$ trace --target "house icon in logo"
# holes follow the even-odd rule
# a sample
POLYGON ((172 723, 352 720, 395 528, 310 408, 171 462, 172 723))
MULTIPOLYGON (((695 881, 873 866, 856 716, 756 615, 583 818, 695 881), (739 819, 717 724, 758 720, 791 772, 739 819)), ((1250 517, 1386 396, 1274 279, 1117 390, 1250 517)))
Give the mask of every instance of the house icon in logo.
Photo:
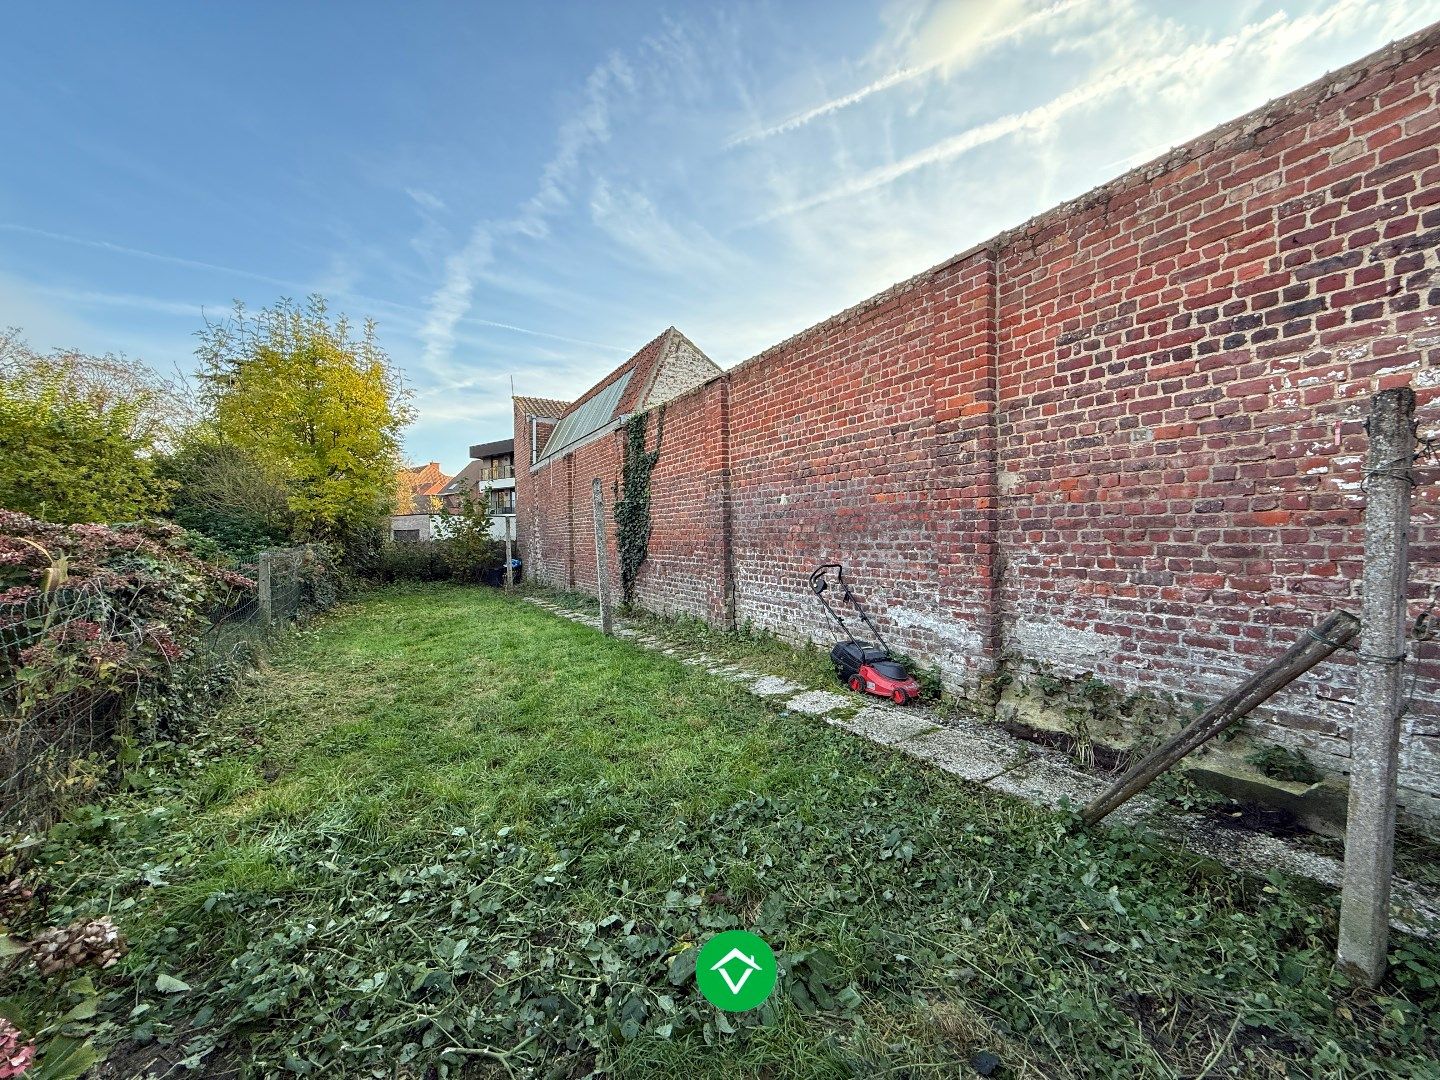
POLYGON ((761 970, 761 966, 754 957, 748 956, 738 948, 732 948, 728 954, 711 966, 711 970, 718 972, 733 994, 738 994, 753 972, 761 970), (731 971, 739 971, 738 978, 731 971))

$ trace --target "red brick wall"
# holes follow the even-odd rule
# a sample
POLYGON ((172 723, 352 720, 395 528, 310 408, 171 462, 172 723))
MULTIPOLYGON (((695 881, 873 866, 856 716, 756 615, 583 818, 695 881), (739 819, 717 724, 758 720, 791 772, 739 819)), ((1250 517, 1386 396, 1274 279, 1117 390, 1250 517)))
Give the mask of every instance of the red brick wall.
MULTIPOLYGON (((1006 553, 999 605, 1011 647, 1122 684, 1212 695, 1288 644, 1323 611, 1358 604, 1363 420, 1371 394, 1389 386, 1415 385, 1424 430, 1438 423, 1437 249, 1440 245, 1440 113, 1436 107, 1436 34, 1376 70, 1336 75, 1175 152, 1175 167, 1124 179, 1006 237, 999 261, 999 547, 1006 553)), ((1283 694, 1264 719, 1275 735, 1344 769, 1353 672, 1343 663, 1283 694)), ((1440 793, 1440 768, 1421 768, 1437 747, 1434 663, 1423 672, 1426 701, 1412 709, 1408 779, 1432 795, 1440 793)), ((1414 557, 1417 599, 1440 559, 1434 485, 1417 491, 1414 557)))
MULTIPOLYGON (((1440 430, 1440 33, 1433 28, 1215 131, 1138 170, 797 335, 671 403, 653 487, 651 555, 638 594, 647 607, 752 623, 794 637, 832 638, 803 581, 817 561, 842 560, 896 647, 939 665, 954 688, 973 688, 1003 654, 1028 656, 1066 674, 1092 672, 1117 686, 1208 698, 1287 645, 1324 610, 1358 606, 1363 418, 1371 394, 1397 384, 1416 388, 1423 434, 1440 430)), ((618 434, 538 471, 522 491, 521 521, 542 557, 537 576, 594 587, 589 476, 613 479, 620 460, 618 434), (576 554, 559 560, 568 536, 576 554)), ((1353 677, 1345 660, 1278 698, 1258 721, 1265 732, 1344 772, 1353 677)), ((1411 811, 1440 819, 1440 664, 1429 658, 1416 667, 1416 699, 1407 715, 1401 796, 1411 811)), ((1419 470, 1411 541, 1416 613, 1440 582, 1440 469, 1419 470)))
POLYGON ((732 546, 738 618, 793 636, 823 638, 834 635, 824 626, 822 610, 805 587, 806 576, 817 563, 840 561, 886 621, 895 647, 912 652, 932 643, 922 627, 935 599, 935 549, 926 502, 934 438, 932 407, 928 392, 928 318, 916 313, 928 307, 929 283, 910 284, 786 342, 730 373, 732 546))
MULTIPOLYGON (((516 529, 518 553, 524 564, 526 572, 542 577, 546 576, 538 566, 538 538, 542 505, 536 494, 535 482, 530 473, 530 465, 532 453, 530 424, 520 405, 512 401, 516 488, 516 529)), ((553 507, 545 506, 546 512, 553 512, 553 507)))
POLYGON ((658 438, 660 452, 651 475, 652 538, 637 582, 636 602, 658 613, 693 615, 723 626, 733 624, 726 512, 729 385, 725 379, 717 379, 648 414, 647 449, 656 449, 659 418, 663 414, 663 430, 658 438))
POLYGON ((573 574, 571 584, 576 589, 593 594, 597 593, 596 552, 592 487, 594 478, 600 479, 606 529, 607 568, 612 596, 619 596, 619 565, 613 514, 616 487, 619 480, 623 431, 607 434, 567 455, 565 460, 573 469, 573 574))

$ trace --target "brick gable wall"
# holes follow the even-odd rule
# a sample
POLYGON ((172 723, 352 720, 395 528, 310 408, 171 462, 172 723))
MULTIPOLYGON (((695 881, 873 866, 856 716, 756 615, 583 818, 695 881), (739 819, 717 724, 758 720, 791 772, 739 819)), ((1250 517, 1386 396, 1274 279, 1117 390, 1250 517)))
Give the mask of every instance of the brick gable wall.
POLYGON ((667 402, 721 374, 721 370, 690 341, 671 327, 669 347, 656 371, 645 399, 639 409, 649 409, 667 402))

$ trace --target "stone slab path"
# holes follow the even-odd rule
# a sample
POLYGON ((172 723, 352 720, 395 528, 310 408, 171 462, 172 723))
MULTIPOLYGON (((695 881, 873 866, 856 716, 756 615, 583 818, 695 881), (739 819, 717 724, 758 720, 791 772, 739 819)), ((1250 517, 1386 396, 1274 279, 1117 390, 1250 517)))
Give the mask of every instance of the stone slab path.
MULTIPOLYGON (((1109 780, 1080 769, 1062 752, 1017 738, 997 725, 940 714, 918 705, 899 706, 873 698, 801 685, 699 652, 681 649, 616 617, 615 636, 705 670, 715 676, 746 685, 751 693, 913 757, 970 782, 1052 809, 1067 800, 1072 807, 1083 806, 1109 786, 1109 780)), ((1344 875, 1340 859, 1313 851, 1292 840, 1244 828, 1228 827, 1213 819, 1180 812, 1142 793, 1115 812, 1109 820, 1143 827, 1173 842, 1239 870, 1263 875, 1275 869, 1338 889, 1344 875)), ((1440 934, 1440 894, 1398 878, 1393 889, 1391 920, 1396 927, 1424 937, 1440 934)), ((600 630, 599 618, 535 596, 525 600, 556 616, 600 630)))

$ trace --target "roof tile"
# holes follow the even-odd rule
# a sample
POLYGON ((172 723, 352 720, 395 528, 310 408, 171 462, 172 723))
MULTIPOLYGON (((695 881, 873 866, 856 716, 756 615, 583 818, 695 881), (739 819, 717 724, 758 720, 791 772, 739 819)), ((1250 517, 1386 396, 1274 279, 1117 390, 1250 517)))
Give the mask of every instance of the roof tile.
POLYGON ((524 414, 559 420, 570 407, 570 403, 555 399, 525 396, 517 396, 512 399, 516 406, 524 414))

